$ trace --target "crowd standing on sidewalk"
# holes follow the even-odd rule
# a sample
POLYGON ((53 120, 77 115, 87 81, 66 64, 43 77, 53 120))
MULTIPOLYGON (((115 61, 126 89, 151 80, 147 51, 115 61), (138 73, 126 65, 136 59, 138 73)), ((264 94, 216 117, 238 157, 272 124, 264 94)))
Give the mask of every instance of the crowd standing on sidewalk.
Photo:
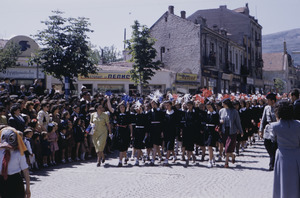
MULTIPOLYGON (((204 162, 208 153, 207 168, 213 168, 216 162, 224 162, 224 168, 229 168, 239 154, 260 139, 264 139, 264 144, 270 157, 269 171, 275 170, 274 197, 283 197, 286 186, 280 182, 282 178, 287 179, 286 172, 292 174, 289 169, 291 162, 294 170, 300 161, 293 158, 299 151, 300 130, 299 126, 300 110, 299 90, 295 89, 289 95, 285 94, 281 95, 273 93, 248 95, 244 94, 214 94, 205 88, 193 94, 163 94, 158 91, 146 96, 137 94, 130 96, 125 94, 117 95, 110 92, 98 93, 93 96, 83 86, 79 97, 75 95, 68 100, 64 100, 64 95, 52 90, 46 94, 41 89, 42 84, 38 81, 27 90, 21 85, 19 90, 14 84, 2 84, 0 94, 0 123, 2 127, 1 143, 5 142, 2 137, 4 130, 13 127, 17 137, 22 136, 24 144, 27 149, 21 157, 26 160, 26 165, 23 163, 19 171, 28 169, 32 171, 50 166, 54 166, 58 163, 68 163, 74 161, 82 161, 93 156, 97 156, 97 167, 106 162, 104 157, 117 150, 119 151, 119 161, 116 166, 121 167, 127 164, 129 160, 133 160, 135 166, 146 165, 155 166, 160 164, 164 166, 170 166, 178 160, 184 161, 184 168, 199 160, 204 162), (293 162, 285 161, 287 154, 293 162), (132 147, 131 157, 127 150, 132 147), (281 124, 289 133, 280 128, 281 124), (289 150, 290 146, 294 150, 289 150)), ((3 169, 1 169, 0 186, 9 185, 3 176, 3 169)), ((0 166, 3 167, 4 155, 5 148, 0 151, 0 166)), ((299 194, 299 169, 298 174, 294 176, 298 181, 297 189, 299 194)))

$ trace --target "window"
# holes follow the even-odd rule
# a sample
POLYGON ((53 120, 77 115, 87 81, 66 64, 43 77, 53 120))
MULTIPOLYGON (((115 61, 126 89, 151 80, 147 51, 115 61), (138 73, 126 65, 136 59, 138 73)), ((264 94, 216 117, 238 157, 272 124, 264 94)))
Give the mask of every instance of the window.
POLYGON ((235 71, 238 71, 238 54, 236 52, 236 58, 235 71))
POLYGON ((219 64, 221 65, 223 62, 223 51, 222 47, 219 47, 219 64))

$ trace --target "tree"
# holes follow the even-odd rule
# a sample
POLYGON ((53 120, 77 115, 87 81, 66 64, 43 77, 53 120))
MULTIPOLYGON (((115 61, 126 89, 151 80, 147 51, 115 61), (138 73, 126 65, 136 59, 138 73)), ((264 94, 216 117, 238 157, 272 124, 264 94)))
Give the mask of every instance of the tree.
POLYGON ((282 80, 278 78, 277 78, 275 79, 274 80, 274 86, 276 90, 276 92, 281 93, 282 93, 285 88, 285 82, 282 80))
POLYGON ((103 63, 107 63, 116 62, 121 60, 121 52, 116 49, 114 45, 113 45, 109 47, 107 46, 106 46, 102 48, 100 46, 101 54, 102 52, 103 63))
POLYGON ((10 42, 6 44, 6 46, 2 49, 0 49, 0 72, 5 72, 7 68, 9 68, 17 65, 16 62, 18 58, 19 55, 21 54, 20 45, 17 44, 12 42, 10 42))
POLYGON ((131 57, 130 62, 134 62, 131 71, 130 69, 131 79, 134 81, 135 85, 139 85, 139 93, 143 93, 142 91, 143 87, 149 84, 149 80, 155 75, 155 71, 160 70, 160 66, 161 62, 152 60, 156 57, 157 52, 153 45, 155 44, 155 40, 150 36, 150 31, 145 25, 141 26, 138 21, 134 21, 132 36, 130 40, 125 41, 128 46, 127 49, 131 57))
MULTIPOLYGON (((59 11, 52 11, 55 15, 49 16, 49 20, 41 22, 47 26, 44 30, 40 31, 34 36, 43 48, 37 52, 32 61, 38 63, 44 70, 44 72, 62 81, 63 77, 65 77, 65 83, 69 81, 69 80, 74 81, 79 75, 86 76, 90 73, 96 73, 96 60, 91 57, 92 51, 89 46, 87 33, 94 32, 89 29, 90 23, 88 22, 88 18, 83 17, 73 18, 65 18, 62 16, 63 12, 59 11)), ((66 96, 68 89, 68 83, 65 86, 66 96)))

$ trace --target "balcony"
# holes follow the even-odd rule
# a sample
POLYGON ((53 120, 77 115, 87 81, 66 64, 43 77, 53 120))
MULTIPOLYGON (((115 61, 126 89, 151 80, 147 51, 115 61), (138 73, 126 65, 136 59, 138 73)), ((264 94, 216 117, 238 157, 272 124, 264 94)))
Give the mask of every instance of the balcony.
POLYGON ((249 74, 249 70, 246 66, 242 66, 241 69, 241 76, 248 76, 249 74))
POLYGON ((210 53, 210 55, 208 56, 203 56, 203 65, 206 66, 216 66, 216 58, 215 53, 210 53))

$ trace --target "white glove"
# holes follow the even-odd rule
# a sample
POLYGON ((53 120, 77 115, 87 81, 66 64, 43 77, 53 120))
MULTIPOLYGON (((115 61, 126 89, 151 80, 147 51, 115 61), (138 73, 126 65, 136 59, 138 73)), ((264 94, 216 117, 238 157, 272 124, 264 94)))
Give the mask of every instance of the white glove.
POLYGON ((109 135, 110 139, 114 138, 113 137, 113 134, 111 132, 109 135))

